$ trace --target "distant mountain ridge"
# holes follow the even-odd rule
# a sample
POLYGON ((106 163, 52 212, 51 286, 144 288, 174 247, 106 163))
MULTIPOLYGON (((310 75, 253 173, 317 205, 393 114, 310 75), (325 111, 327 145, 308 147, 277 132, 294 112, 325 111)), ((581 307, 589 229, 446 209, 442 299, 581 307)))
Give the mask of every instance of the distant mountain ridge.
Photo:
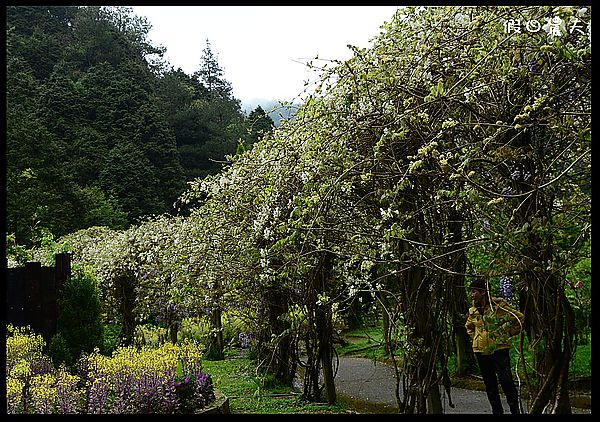
POLYGON ((273 121, 276 127, 278 127, 282 119, 289 119, 300 104, 298 103, 293 103, 291 107, 283 107, 281 104, 281 100, 276 100, 257 99, 242 103, 242 110, 246 115, 253 111, 259 105, 269 116, 273 121))

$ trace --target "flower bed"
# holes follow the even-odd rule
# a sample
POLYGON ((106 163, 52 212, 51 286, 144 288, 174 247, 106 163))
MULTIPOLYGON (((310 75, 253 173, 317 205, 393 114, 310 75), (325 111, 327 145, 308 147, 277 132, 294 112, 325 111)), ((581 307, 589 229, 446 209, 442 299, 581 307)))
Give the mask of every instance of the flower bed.
POLYGON ((198 413, 216 399, 211 376, 202 372, 202 346, 192 341, 184 341, 180 344, 165 343, 156 348, 144 347, 123 347, 116 350, 112 356, 105 356, 95 352, 80 358, 74 374, 69 373, 65 367, 53 368, 49 359, 42 352, 45 343, 40 336, 26 329, 9 326, 7 330, 7 413, 79 413, 102 414, 135 413, 198 413))

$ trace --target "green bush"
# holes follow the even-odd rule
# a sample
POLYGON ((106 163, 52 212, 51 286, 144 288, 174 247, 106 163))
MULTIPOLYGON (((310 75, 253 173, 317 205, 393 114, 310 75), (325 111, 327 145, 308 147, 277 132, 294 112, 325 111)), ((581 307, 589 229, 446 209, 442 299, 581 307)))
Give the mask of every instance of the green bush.
POLYGON ((49 356, 51 356, 54 366, 57 367, 64 363, 70 365, 74 360, 71 355, 69 346, 67 342, 61 334, 58 333, 53 336, 49 345, 49 356))
POLYGON ((51 357, 58 360, 69 359, 64 361, 68 366, 72 366, 80 356, 82 352, 90 353, 96 348, 103 348, 103 326, 101 316, 101 304, 96 289, 95 278, 89 270, 76 268, 71 279, 66 282, 60 303, 60 310, 57 323, 57 335, 54 341, 54 346, 52 350, 57 354, 51 357), (63 350, 66 346, 67 353, 63 350))
POLYGON ((110 355, 119 347, 120 343, 120 338, 122 330, 122 326, 120 324, 116 324, 105 324, 103 328, 103 338, 101 350, 104 355, 110 355))

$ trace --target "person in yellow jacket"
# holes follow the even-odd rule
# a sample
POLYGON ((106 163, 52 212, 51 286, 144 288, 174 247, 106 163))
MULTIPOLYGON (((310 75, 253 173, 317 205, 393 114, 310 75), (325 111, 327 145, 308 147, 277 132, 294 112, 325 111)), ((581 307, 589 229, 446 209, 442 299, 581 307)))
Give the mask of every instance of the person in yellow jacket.
POLYGON ((499 393, 498 381, 502 387, 512 415, 520 413, 518 393, 512 376, 509 350, 511 346, 510 341, 511 337, 520 333, 523 325, 523 314, 509 305, 504 299, 492 297, 490 301, 488 282, 481 278, 477 278, 470 284, 471 296, 474 304, 469 310, 465 327, 472 340, 472 345, 486 389, 487 396, 494 414, 500 414, 504 413, 499 393))

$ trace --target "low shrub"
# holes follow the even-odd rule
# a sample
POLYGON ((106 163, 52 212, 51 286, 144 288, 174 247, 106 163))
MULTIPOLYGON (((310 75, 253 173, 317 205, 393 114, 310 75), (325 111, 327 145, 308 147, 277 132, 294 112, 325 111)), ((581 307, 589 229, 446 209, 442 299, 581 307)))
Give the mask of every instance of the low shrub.
POLYGON ((202 373, 202 346, 192 341, 184 341, 180 344, 164 343, 156 348, 147 346, 137 349, 133 346, 121 347, 110 358, 95 352, 81 360, 80 369, 86 382, 87 413, 192 413, 203 408, 213 399, 211 379, 202 373), (186 389, 187 385, 193 386, 192 391, 186 389))
POLYGON ((82 353, 90 353, 96 348, 102 347, 104 338, 101 309, 101 305, 96 288, 96 281, 90 269, 74 268, 72 277, 66 282, 60 303, 60 311, 57 323, 57 335, 56 342, 51 349, 51 356, 56 364, 65 363, 69 366, 73 365, 82 353))
POLYGON ((144 325, 138 325, 135 330, 135 340, 136 344, 142 345, 146 345, 152 347, 158 347, 162 344, 167 341, 168 332, 167 328, 152 324, 149 323, 144 325))
POLYGON ((49 347, 49 353, 52 358, 54 364, 57 365, 64 363, 68 364, 74 361, 72 356, 70 350, 69 346, 63 336, 59 332, 52 337, 49 347))
POLYGON ((82 406, 84 394, 83 390, 79 386, 81 381, 78 376, 70 374, 63 365, 57 370, 53 370, 48 373, 35 375, 32 380, 30 389, 31 401, 31 413, 38 414, 76 414, 82 406))

